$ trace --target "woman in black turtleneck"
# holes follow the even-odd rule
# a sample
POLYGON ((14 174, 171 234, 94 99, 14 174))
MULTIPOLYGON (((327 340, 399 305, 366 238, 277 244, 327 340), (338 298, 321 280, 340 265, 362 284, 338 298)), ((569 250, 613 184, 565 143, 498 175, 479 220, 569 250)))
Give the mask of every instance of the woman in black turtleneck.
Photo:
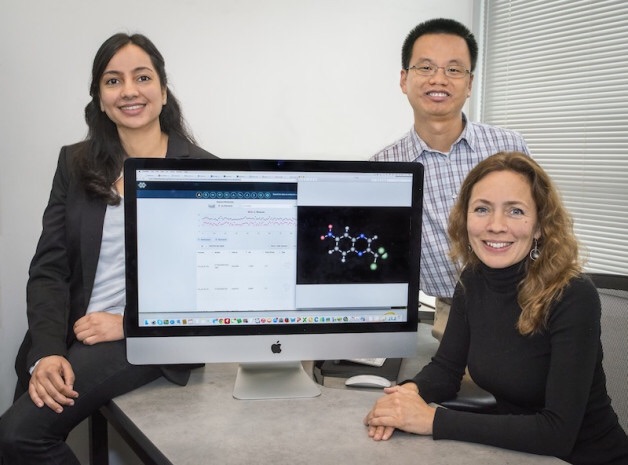
POLYGON ((517 153, 499 153, 481 162, 470 172, 462 186, 449 220, 452 259, 461 266, 462 272, 455 292, 447 329, 435 357, 414 379, 386 390, 365 419, 369 434, 375 440, 388 440, 395 429, 430 435, 435 439, 452 439, 479 443, 537 454, 556 456, 573 464, 628 464, 628 438, 619 424, 606 390, 600 336, 600 301, 594 285, 583 275, 571 221, 549 176, 530 157, 517 153), (467 413, 427 405, 455 397, 467 365, 473 380, 497 399, 497 411, 491 414, 467 413))

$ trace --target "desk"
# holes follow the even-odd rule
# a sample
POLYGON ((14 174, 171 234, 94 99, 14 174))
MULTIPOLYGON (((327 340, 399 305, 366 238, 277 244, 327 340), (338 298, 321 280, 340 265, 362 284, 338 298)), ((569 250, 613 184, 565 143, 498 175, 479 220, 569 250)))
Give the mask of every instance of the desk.
MULTIPOLYGON (((556 458, 533 455, 462 442, 432 439, 396 431, 390 441, 376 442, 368 437, 362 420, 381 392, 377 390, 363 390, 321 387, 321 396, 310 399, 247 401, 233 399, 232 392, 237 368, 236 364, 212 364, 193 372, 187 387, 179 387, 161 379, 111 401, 101 412, 148 464, 200 465, 213 463, 230 464, 297 464, 341 465, 395 463, 400 464, 420 463, 457 465, 474 464, 564 464, 556 458)), ((426 351, 401 369, 413 370, 430 351, 426 351)), ((418 335, 427 334, 424 327, 418 335)))

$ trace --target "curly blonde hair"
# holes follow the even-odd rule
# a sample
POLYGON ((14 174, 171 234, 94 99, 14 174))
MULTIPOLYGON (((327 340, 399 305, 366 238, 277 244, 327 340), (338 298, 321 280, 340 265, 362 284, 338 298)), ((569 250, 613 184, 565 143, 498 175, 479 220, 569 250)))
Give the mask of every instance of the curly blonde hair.
POLYGON ((533 260, 528 256, 526 260, 527 273, 519 285, 518 294, 518 302, 522 311, 516 326, 521 335, 534 334, 546 327, 550 309, 553 303, 560 300, 563 290, 572 279, 582 273, 582 265, 578 257, 578 243, 573 231, 573 223, 571 217, 563 205, 559 192, 546 172, 531 157, 519 152, 500 152, 482 161, 471 170, 462 185, 455 204, 449 216, 448 234, 451 242, 450 256, 461 273, 462 269, 475 267, 481 262, 471 249, 467 229, 467 211, 473 188, 479 181, 492 172, 501 171, 510 171, 522 175, 528 182, 536 206, 539 232, 538 246, 540 253, 538 259, 533 260))

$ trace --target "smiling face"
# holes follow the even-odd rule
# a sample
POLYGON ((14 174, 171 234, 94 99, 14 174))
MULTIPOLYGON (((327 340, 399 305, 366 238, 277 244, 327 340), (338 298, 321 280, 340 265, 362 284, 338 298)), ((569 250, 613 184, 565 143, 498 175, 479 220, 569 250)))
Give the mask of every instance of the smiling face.
MULTIPOLYGON (((411 70, 402 70, 400 83, 402 90, 407 96, 414 111, 415 121, 421 121, 427 119, 459 118, 463 107, 471 91, 473 76, 468 74, 461 78, 450 78, 445 75, 443 69, 439 69, 433 76, 423 76, 411 70)), ((421 36, 415 41, 409 66, 413 66, 429 63, 439 67, 444 67, 450 65, 459 65, 467 69, 471 69, 471 60, 469 50, 466 42, 461 36, 446 34, 426 34, 421 36)))
POLYGON ((540 236, 537 224, 537 207, 532 196, 531 188, 527 180, 523 175, 510 171, 496 171, 487 175, 475 184, 471 192, 467 213, 467 231, 470 245, 478 258, 486 265, 492 268, 505 268, 521 261, 529 254, 534 239, 540 236))
POLYGON ((100 107, 116 125, 120 131, 159 127, 159 116, 163 106, 166 102, 166 89, 162 86, 158 75, 149 56, 142 48, 131 43, 122 47, 111 59, 101 77, 99 85, 100 93, 100 107))

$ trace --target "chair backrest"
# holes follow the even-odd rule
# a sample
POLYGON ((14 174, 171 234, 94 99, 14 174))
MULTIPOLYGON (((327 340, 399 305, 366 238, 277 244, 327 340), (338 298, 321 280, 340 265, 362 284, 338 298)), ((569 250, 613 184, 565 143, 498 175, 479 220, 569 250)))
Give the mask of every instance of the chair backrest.
POLYGON ((628 432, 628 276, 606 274, 588 273, 597 288, 600 296, 602 309, 601 322, 601 337, 604 354, 603 365, 607 380, 607 390, 612 401, 612 405, 619 418, 619 422, 623 429, 628 432))

